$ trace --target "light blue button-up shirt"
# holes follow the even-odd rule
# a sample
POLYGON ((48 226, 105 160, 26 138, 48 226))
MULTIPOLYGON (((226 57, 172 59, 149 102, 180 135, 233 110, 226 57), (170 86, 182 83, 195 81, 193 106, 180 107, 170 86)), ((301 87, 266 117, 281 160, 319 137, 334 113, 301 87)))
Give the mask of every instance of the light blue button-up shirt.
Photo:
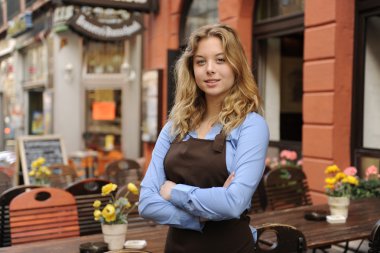
MULTIPOLYGON (((269 140, 269 133, 267 125, 264 119, 258 113, 249 113, 241 125, 232 130, 226 138, 226 160, 227 168, 230 173, 235 171, 235 177, 228 188, 221 187, 203 188, 182 184, 178 184, 172 189, 170 202, 161 197, 159 193, 161 185, 165 182, 166 178, 164 170, 164 159, 171 144, 175 137, 171 133, 171 122, 167 123, 162 130, 157 140, 147 172, 142 182, 138 209, 141 216, 145 218, 153 220, 160 224, 166 224, 174 227, 201 231, 203 227, 200 217, 210 220, 223 220, 235 218, 239 218, 242 212, 251 206, 251 198, 259 183, 264 170, 266 154, 269 140)), ((220 124, 216 124, 207 134, 205 139, 214 140, 216 135, 220 132, 222 127, 220 124)), ((193 131, 188 134, 192 137, 197 138, 197 133, 193 131)), ((189 140, 188 135, 183 141, 189 140)))

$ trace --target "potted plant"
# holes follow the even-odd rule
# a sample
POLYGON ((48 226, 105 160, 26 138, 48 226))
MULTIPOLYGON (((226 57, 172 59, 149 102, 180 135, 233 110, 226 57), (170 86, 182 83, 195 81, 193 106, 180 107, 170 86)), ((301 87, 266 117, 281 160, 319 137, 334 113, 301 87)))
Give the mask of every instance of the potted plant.
POLYGON ((325 184, 326 193, 328 197, 328 202, 330 209, 331 215, 341 215, 347 218, 348 214, 348 208, 353 190, 355 188, 359 185, 359 180, 356 175, 357 171, 355 167, 348 167, 343 171, 336 165, 332 165, 325 168, 325 173, 327 176, 325 180, 326 186, 325 184))
POLYGON ((128 220, 128 214, 139 204, 136 202, 131 204, 128 199, 129 192, 138 196, 139 191, 135 184, 131 183, 127 185, 128 189, 127 193, 123 196, 115 199, 115 192, 117 188, 117 184, 110 183, 102 187, 102 195, 111 197, 109 202, 108 202, 101 211, 102 202, 98 200, 94 201, 93 205, 94 209, 94 219, 101 222, 102 228, 102 232, 104 236, 104 240, 108 245, 109 250, 118 250, 123 248, 126 236, 127 230, 128 220))
POLYGON ((27 174, 31 177, 34 178, 34 182, 35 184, 44 185, 48 185, 49 183, 49 177, 51 174, 51 173, 50 169, 46 166, 44 165, 46 161, 43 157, 39 157, 31 163, 31 171, 27 174))

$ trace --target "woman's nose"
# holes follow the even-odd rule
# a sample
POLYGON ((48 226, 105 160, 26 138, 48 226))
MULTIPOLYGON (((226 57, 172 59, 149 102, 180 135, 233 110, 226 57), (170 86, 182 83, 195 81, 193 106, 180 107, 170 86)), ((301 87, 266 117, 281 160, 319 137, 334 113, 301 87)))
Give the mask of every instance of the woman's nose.
POLYGON ((206 71, 207 69, 207 74, 214 74, 215 72, 214 66, 215 67, 212 61, 208 61, 207 64, 206 68, 207 67, 206 71))

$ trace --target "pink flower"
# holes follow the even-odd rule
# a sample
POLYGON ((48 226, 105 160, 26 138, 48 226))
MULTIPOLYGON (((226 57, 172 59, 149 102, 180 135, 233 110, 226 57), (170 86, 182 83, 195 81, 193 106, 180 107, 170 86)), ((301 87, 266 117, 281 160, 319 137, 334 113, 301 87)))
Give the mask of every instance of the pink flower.
POLYGON ((283 159, 280 161, 281 165, 284 165, 282 166, 286 165, 286 160, 283 159))
POLYGON ((356 168, 351 166, 352 167, 346 167, 348 168, 344 169, 344 173, 349 176, 355 176, 357 174, 357 170, 356 168))
POLYGON ((286 150, 282 150, 280 154, 280 158, 284 158, 287 159, 290 151, 286 150))
POLYGON ((290 151, 288 155, 288 160, 290 160, 295 161, 297 158, 297 153, 294 151, 290 151))
POLYGON ((304 165, 303 164, 303 160, 301 159, 297 161, 297 165, 300 166, 304 165))
POLYGON ((367 168, 365 174, 366 172, 366 176, 367 178, 371 176, 372 175, 377 175, 378 173, 378 168, 375 166, 373 165, 367 168))

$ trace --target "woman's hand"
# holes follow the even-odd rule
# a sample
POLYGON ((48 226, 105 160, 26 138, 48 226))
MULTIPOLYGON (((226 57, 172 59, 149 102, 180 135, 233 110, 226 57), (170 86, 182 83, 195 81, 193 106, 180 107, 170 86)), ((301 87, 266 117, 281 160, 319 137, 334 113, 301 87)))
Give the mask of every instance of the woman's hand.
POLYGON ((160 190, 160 194, 164 199, 168 201, 169 200, 171 199, 171 191, 173 187, 175 187, 176 184, 173 182, 168 180, 161 186, 160 190))
POLYGON ((229 186, 232 182, 235 176, 235 172, 233 171, 229 176, 225 182, 223 186, 224 188, 228 188, 229 186))

